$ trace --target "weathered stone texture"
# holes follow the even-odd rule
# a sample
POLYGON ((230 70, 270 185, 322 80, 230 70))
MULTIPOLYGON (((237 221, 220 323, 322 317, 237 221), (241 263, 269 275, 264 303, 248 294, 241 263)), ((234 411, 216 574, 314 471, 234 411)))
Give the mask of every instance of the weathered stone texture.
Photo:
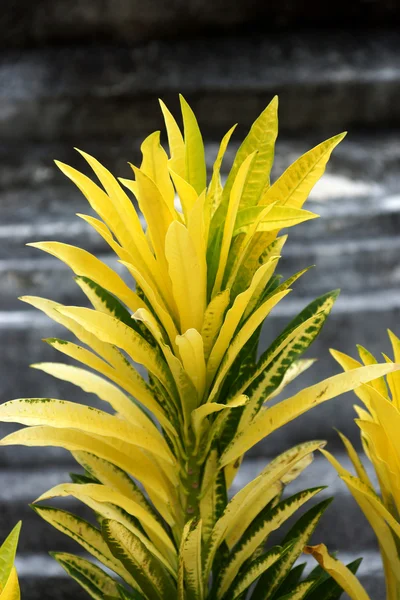
POLYGON ((394 0, 359 0, 350 3, 345 0, 339 0, 328 5, 312 0, 305 4, 291 0, 268 2, 260 0, 162 0, 39 0, 32 2, 25 0, 8 0, 4 5, 0 18, 1 44, 15 46, 29 46, 48 43, 53 44, 83 40, 87 45, 101 41, 135 43, 146 40, 170 37, 191 37, 195 35, 206 35, 217 31, 221 34, 239 30, 244 32, 257 30, 267 32, 279 30, 322 28, 329 29, 336 27, 385 26, 394 27, 400 20, 398 3, 394 0))

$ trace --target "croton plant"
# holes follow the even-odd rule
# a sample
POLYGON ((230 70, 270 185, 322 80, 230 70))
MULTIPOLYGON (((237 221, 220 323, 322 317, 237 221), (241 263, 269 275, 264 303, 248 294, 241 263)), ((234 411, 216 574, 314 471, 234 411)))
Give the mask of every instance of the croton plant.
POLYGON ((333 577, 318 566, 304 578, 297 561, 330 500, 314 501, 323 488, 319 486, 290 495, 290 484, 312 461, 313 453, 325 445, 319 440, 300 444, 271 460, 254 480, 232 496, 231 488, 245 453, 262 439, 310 409, 342 393, 394 374, 398 366, 393 363, 359 365, 277 402, 267 403, 314 362, 301 357, 321 330, 338 294, 330 291, 312 302, 285 327, 268 348, 260 347, 260 331, 272 310, 287 296, 307 267, 283 282, 276 273, 287 235, 279 233, 318 216, 302 207, 344 133, 327 140, 300 157, 272 184, 270 177, 278 128, 276 97, 259 116, 236 153, 225 182, 221 183, 221 166, 234 126, 223 138, 208 178, 203 141, 194 113, 181 96, 182 129, 162 102, 169 151, 160 144, 160 132, 151 133, 142 144, 141 166, 132 165, 132 179, 117 179, 91 155, 81 152, 99 183, 64 163, 57 166, 78 187, 97 216, 78 214, 104 240, 126 271, 124 279, 107 264, 83 249, 53 240, 32 244, 68 264, 90 306, 66 306, 49 299, 27 297, 21 298, 67 329, 75 338, 45 340, 56 350, 79 364, 41 363, 33 367, 96 395, 106 405, 104 410, 62 399, 22 398, 1 405, 0 420, 29 426, 4 437, 2 445, 57 446, 68 449, 84 471, 44 493, 33 506, 42 518, 77 542, 91 557, 58 552, 53 556, 92 598, 135 600, 302 600, 333 600, 354 587, 356 562, 347 569, 327 554, 323 547, 308 548, 333 577), (41 502, 52 498, 72 496, 93 510, 93 522, 41 502), (276 545, 269 544, 270 536, 305 506, 276 545))

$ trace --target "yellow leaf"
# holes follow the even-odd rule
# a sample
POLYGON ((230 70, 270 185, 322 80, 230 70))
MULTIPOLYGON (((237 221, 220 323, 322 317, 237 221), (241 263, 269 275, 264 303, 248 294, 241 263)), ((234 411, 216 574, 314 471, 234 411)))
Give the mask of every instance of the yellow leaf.
MULTIPOLYGON (((400 374, 398 372, 388 375, 387 379, 391 390, 393 403, 394 403, 398 410, 400 410, 400 374)), ((389 330, 388 332, 391 343, 393 349, 394 357, 394 362, 400 361, 400 341, 398 337, 394 335, 394 333, 389 330)))
POLYGON ((293 396, 270 408, 261 410, 249 425, 236 436, 223 454, 221 460, 221 467, 240 456, 259 441, 277 429, 281 427, 310 409, 334 397, 354 389, 362 384, 400 368, 400 366, 394 365, 374 365, 357 369, 331 377, 315 385, 305 389, 293 396))
POLYGON ((165 256, 165 238, 168 228, 172 221, 176 218, 176 214, 172 212, 154 182, 139 169, 131 165, 135 174, 138 192, 138 200, 139 206, 146 220, 148 228, 148 232, 160 269, 162 280, 159 285, 166 286, 167 292, 171 286, 167 276, 167 266, 165 256))
POLYGON ((255 157, 255 153, 248 156, 240 167, 232 187, 223 231, 222 243, 220 253, 218 267, 213 289, 212 298, 221 290, 223 280, 233 233, 240 202, 250 167, 255 157))
POLYGON ((185 180, 190 183, 199 195, 203 192, 206 187, 206 167, 205 162, 204 147, 202 138, 196 118, 192 110, 182 95, 179 95, 184 127, 185 151, 185 180))
MULTIPOLYGON (((360 358, 365 366, 373 364, 377 364, 378 361, 375 358, 368 350, 360 345, 357 345, 357 348, 360 358)), ((376 380, 371 382, 370 381, 370 385, 376 389, 379 393, 385 397, 388 397, 388 391, 386 383, 384 378, 380 378, 376 380)))
POLYGON ((195 203, 198 197, 198 193, 196 191, 190 183, 176 173, 170 169, 170 173, 175 186, 176 191, 179 198, 180 202, 185 218, 187 224, 189 214, 195 203))
POLYGON ((316 450, 320 450, 326 445, 325 441, 316 440, 299 444, 293 447, 281 454, 270 462, 262 471, 260 475, 268 473, 281 481, 286 485, 295 479, 312 462, 313 454, 316 450))
POLYGON ((124 224, 128 223, 135 241, 141 239, 141 243, 144 241, 143 232, 138 215, 131 201, 119 184, 115 177, 93 157, 79 149, 78 151, 85 159, 91 167, 99 179, 105 190, 110 198, 124 224))
POLYGON ((178 310, 180 321, 180 327, 182 333, 191 328, 201 331, 205 309, 206 295, 206 287, 197 253, 186 227, 182 224, 175 221, 170 224, 165 241, 165 249, 174 297, 178 310))
POLYGON ((333 150, 347 134, 343 133, 331 138, 317 146, 302 156, 288 168, 270 188, 266 191, 259 204, 268 204, 271 202, 277 202, 283 206, 289 206, 295 208, 301 208, 315 184, 323 174, 327 163, 333 150))
POLYGON ((137 451, 134 459, 118 450, 104 440, 73 429, 64 429, 42 426, 25 428, 8 435, 0 441, 0 445, 6 446, 10 445, 39 446, 45 447, 52 446, 64 448, 70 452, 81 451, 89 452, 114 464, 130 474, 136 479, 142 483, 151 496, 158 495, 166 504, 170 499, 159 467, 148 457, 144 453, 137 451))
POLYGON ((180 177, 184 178, 186 173, 185 166, 185 144, 180 130, 174 118, 162 100, 159 100, 167 131, 170 154, 170 163, 172 170, 176 172, 180 177))
POLYGON ((159 456, 174 465, 175 460, 162 437, 155 435, 147 430, 129 423, 117 417, 91 407, 69 401, 37 398, 12 400, 0 405, 0 422, 16 422, 26 425, 41 425, 59 428, 75 428, 91 435, 116 438, 149 451, 159 456))
POLYGON ((70 331, 83 343, 87 345, 108 362, 112 365, 120 367, 120 355, 116 348, 109 344, 103 342, 94 335, 88 331, 74 320, 61 314, 60 310, 65 308, 62 304, 46 299, 30 296, 26 296, 19 298, 23 301, 42 311, 53 320, 66 328, 70 331))
POLYGON ((396 451, 393 446, 395 442, 389 438, 387 433, 383 426, 373 421, 368 414, 369 420, 365 419, 365 415, 360 415, 364 417, 364 420, 356 419, 355 422, 360 428, 363 446, 365 453, 373 464, 378 477, 382 495, 387 506, 392 506, 394 500, 397 506, 400 506, 400 482, 397 474, 399 470, 399 462, 396 451))
POLYGON ((232 247, 230 252, 234 255, 232 268, 229 271, 226 287, 232 288, 239 270, 247 251, 248 250, 256 232, 259 224, 262 220, 271 210, 273 206, 268 206, 261 211, 256 219, 254 219, 247 229, 243 231, 244 236, 239 236, 240 244, 238 248, 232 247))
POLYGON ((346 449, 348 455, 356 471, 357 475, 362 482, 367 486, 373 490, 373 485, 354 447, 350 441, 345 435, 340 432, 338 433, 346 449))
MULTIPOLYGON (((132 264, 123 262, 121 263, 125 266, 135 279, 138 285, 140 286, 155 312, 166 332, 172 346, 175 344, 175 339, 178 334, 177 328, 168 308, 168 299, 165 299, 158 289, 152 286, 150 281, 139 272, 132 264)), ((172 314, 177 311, 175 309, 172 314)))
POLYGON ((277 96, 275 96, 266 108, 256 120, 253 124, 247 136, 241 145, 235 157, 233 165, 228 177, 225 187, 228 193, 229 193, 239 168, 248 156, 252 153, 257 151, 257 157, 252 165, 248 180, 242 201, 243 206, 254 205, 258 203, 259 197, 263 190, 269 186, 269 177, 273 162, 275 142, 277 135, 278 122, 277 118, 278 102, 277 96))
POLYGON ((0 600, 20 600, 20 590, 16 568, 14 566, 4 588, 0 593, 0 600))
MULTIPOLYGON (((67 177, 72 180, 85 196, 93 209, 109 227, 119 241, 123 248, 128 252, 131 257, 142 257, 151 273, 155 262, 154 258, 151 253, 138 217, 134 217, 133 221, 129 221, 125 216, 125 212, 121 209, 119 200, 115 202, 110 201, 110 197, 98 186, 90 179, 72 167, 56 161, 56 164, 67 177)), ((114 200, 123 192, 121 190, 112 195, 114 200)))
POLYGON ((291 227, 300 223, 317 218, 320 216, 310 211, 272 204, 267 205, 269 206, 261 205, 247 208, 238 212, 234 235, 245 232, 256 223, 255 230, 259 232, 266 232, 277 231, 281 229, 291 227))
POLYGON ((238 407, 244 405, 248 401, 248 397, 244 395, 241 395, 237 397, 232 399, 225 404, 213 403, 207 403, 202 405, 192 412, 191 417, 194 431, 197 437, 200 434, 202 425, 205 419, 210 415, 220 411, 238 407))
POLYGON ((205 360, 208 360, 209 356, 214 345, 224 320, 225 313, 230 301, 230 290, 228 289, 216 295, 207 306, 204 317, 203 325, 201 333, 203 339, 205 360))
POLYGON ((276 95, 271 102, 252 126, 249 135, 238 152, 239 157, 243 146, 246 147, 246 142, 251 139, 251 143, 257 151, 257 155, 251 167, 241 202, 241 207, 256 205, 264 188, 269 187, 269 174, 271 170, 273 162, 275 142, 278 134, 278 119, 277 115, 278 105, 278 99, 276 95))
POLYGON ((208 225, 205 218, 205 192, 203 192, 197 199, 189 213, 187 223, 187 228, 191 239, 197 254, 198 259, 200 264, 201 280, 204 281, 204 287, 207 283, 207 261, 206 257, 208 234, 208 225))
MULTIPOLYGON (((100 531, 90 524, 82 519, 68 512, 50 507, 35 506, 34 509, 44 520, 82 546, 84 549, 105 566, 116 573, 131 586, 137 588, 133 577, 112 554, 102 536, 100 531)), ((148 539, 149 544, 153 546, 153 551, 158 552, 148 539)))
POLYGON ((270 263, 268 262, 260 267, 254 275, 251 283, 247 290, 240 294, 236 297, 232 307, 228 310, 216 341, 210 354, 207 364, 207 383, 211 383, 225 354, 228 350, 232 339, 246 309, 255 291, 258 287, 260 283, 264 281, 265 276, 270 270, 270 263))
POLYGON ((57 242, 40 242, 29 244, 29 245, 47 252, 67 264, 73 271, 76 275, 87 277, 113 294, 134 311, 144 306, 142 301, 123 281, 112 269, 88 252, 79 248, 70 245, 57 242))
POLYGON ((249 317, 240 330, 235 336, 224 357, 215 378, 212 389, 207 402, 211 402, 215 400, 220 389, 220 387, 235 359, 245 344, 257 328, 264 320, 279 301, 288 294, 290 290, 286 290, 282 292, 275 294, 269 298, 249 317))
POLYGON ((236 512, 235 520, 228 529, 225 538, 229 546, 232 547, 238 542, 246 529, 257 515, 272 499, 279 494, 283 487, 300 475, 303 470, 311 463, 314 451, 322 448, 325 442, 318 441, 301 444, 287 451, 270 462, 262 471, 257 478, 245 487, 244 499, 240 507, 236 512))
POLYGON ((179 351, 182 363, 185 370, 189 376, 197 390, 199 399, 201 401, 205 389, 206 375, 206 368, 204 356, 203 340, 199 332, 195 329, 191 328, 186 331, 183 335, 177 337, 176 341, 179 351))
POLYGON ((141 146, 141 150, 143 155, 143 160, 141 166, 141 171, 151 179, 155 183, 169 208, 172 213, 175 211, 174 202, 175 195, 172 183, 169 175, 167 154, 160 144, 160 132, 157 131, 147 137, 143 142, 141 146))
POLYGON ((59 363, 40 363, 31 365, 31 367, 40 370, 60 379, 74 384, 82 388, 85 392, 97 395, 103 401, 109 403, 116 412, 135 426, 141 428, 146 431, 151 435, 158 438, 159 442, 165 441, 157 428, 151 420, 133 401, 114 385, 97 375, 86 370, 70 365, 59 363))
POLYGON ((124 524, 111 518, 102 521, 102 534, 115 557, 133 574, 140 584, 141 591, 145 590, 146 598, 151 598, 154 600, 162 600, 165 598, 172 598, 176 592, 176 588, 172 578, 168 575, 155 557, 146 548, 135 533, 134 533, 124 524))
POLYGON ((77 212, 77 216, 86 222, 101 236, 120 259, 125 260, 129 262, 131 259, 131 255, 119 244, 114 239, 111 232, 103 222, 91 216, 78 213, 77 212))
POLYGON ((353 600, 370 600, 369 596, 354 574, 343 564, 343 563, 329 555, 327 548, 323 543, 316 546, 306 546, 303 551, 307 554, 311 554, 320 565, 344 590, 353 600))
MULTIPOLYGON (((350 475, 341 477, 343 480, 350 489, 354 489, 366 499, 371 505, 375 511, 389 526, 395 533, 397 537, 400 537, 400 523, 392 516, 375 492, 361 481, 350 475)), ((399 575, 399 581, 400 579, 400 573, 399 575)))
POLYGON ((143 321, 152 333, 160 346, 163 352, 177 389, 181 400, 181 407, 176 408, 181 408, 188 422, 191 410, 197 405, 198 399, 196 389, 194 385, 183 367, 182 363, 173 353, 168 345, 163 342, 160 331, 154 319, 149 311, 142 309, 135 314, 135 318, 143 321))
POLYGON ((168 557, 176 557, 176 551, 171 540, 160 523, 138 503, 133 500, 106 486, 98 484, 67 484, 69 483, 55 486, 35 500, 36 503, 56 497, 63 497, 72 496, 84 502, 86 497, 100 503, 111 503, 121 508, 133 516, 137 518, 153 532, 158 542, 159 549, 163 549, 168 557))
POLYGON ((171 376, 162 358, 156 350, 151 346, 138 334, 119 320, 103 313, 90 309, 78 307, 64 307, 58 309, 62 314, 74 320, 83 327, 102 341, 108 343, 113 344, 125 351, 131 357, 134 362, 144 365, 167 389, 171 390, 171 376))
POLYGON ((163 427, 169 431, 176 434, 173 426, 168 419, 152 393, 151 389, 145 381, 134 368, 126 364, 126 369, 115 369, 108 364, 93 353, 86 349, 71 342, 51 338, 46 340, 52 347, 64 354, 99 372, 124 389, 140 402, 145 408, 151 411, 163 427))
POLYGON ((267 232, 261 232, 254 235, 249 247, 246 251, 240 266, 232 291, 234 297, 248 287, 255 272, 259 266, 274 257, 278 260, 280 257, 281 251, 286 241, 288 236, 282 236, 276 239, 276 232, 269 233, 267 232))
MULTIPOLYGON (((322 488, 316 488, 300 493, 294 501, 284 504, 271 514, 262 519, 257 528, 249 538, 244 541, 236 551, 234 550, 228 563, 229 571, 235 576, 244 562, 251 557, 260 545, 265 542, 270 533, 276 530, 300 508, 304 504, 322 490, 322 488)), ((209 572, 217 550, 221 543, 225 538, 226 533, 231 524, 235 521, 236 510, 235 499, 242 492, 238 492, 227 506, 221 518, 217 522, 210 537, 210 545, 207 556, 205 568, 205 577, 209 572)), ((251 487, 251 482, 247 487, 251 487)))
MULTIPOLYGON (((362 363, 343 353, 332 349, 330 349, 330 352, 333 357, 342 367, 346 372, 350 370, 358 368, 362 366, 362 363)), ((362 400, 369 410, 371 409, 370 406, 368 391, 369 390, 362 386, 354 390, 354 393, 362 400)))
POLYGON ((212 217, 218 206, 221 200, 223 190, 220 179, 220 171, 223 159, 231 137, 236 128, 235 124, 225 135, 221 141, 217 156, 213 166, 213 171, 211 181, 207 191, 206 203, 208 214, 208 220, 212 217))

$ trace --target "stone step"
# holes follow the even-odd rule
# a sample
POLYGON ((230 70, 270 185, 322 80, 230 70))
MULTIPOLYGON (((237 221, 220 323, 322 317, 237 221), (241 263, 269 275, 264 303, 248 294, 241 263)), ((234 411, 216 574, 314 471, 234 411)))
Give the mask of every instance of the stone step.
MULTIPOLYGON (((323 331, 308 352, 308 356, 318 357, 318 364, 306 372, 286 390, 285 397, 302 388, 341 371, 327 351, 331 347, 354 354, 356 343, 364 345, 379 357, 381 351, 390 352, 385 328, 396 329, 400 307, 399 295, 393 290, 350 295, 341 295, 323 331)), ((41 342, 42 337, 68 337, 65 331, 36 311, 0 312, 0 325, 2 344, 0 350, 0 360, 4 368, 4 376, 1 383, 0 401, 29 396, 62 398, 85 402, 95 402, 92 398, 73 387, 28 367, 29 363, 47 361, 62 361, 63 357, 56 354, 48 345, 41 342)), ((270 436, 253 450, 253 455, 282 451, 290 445, 317 436, 330 441, 334 447, 340 445, 334 426, 353 439, 358 439, 358 431, 353 422, 355 414, 352 407, 356 396, 349 394, 344 397, 329 401, 311 411, 270 436)), ((264 328, 261 346, 263 350, 281 332, 288 323, 307 303, 307 298, 288 298, 272 312, 264 328)), ((31 450, 4 449, 3 458, 5 462, 18 460, 29 461, 31 457, 31 450)), ((45 461, 64 460, 62 451, 36 450, 38 454, 45 456, 45 461)), ((12 429, 11 425, 0 425, 0 434, 4 435, 12 429)))
MULTIPOLYGON (((361 240, 326 241, 318 240, 308 243, 290 238, 283 251, 277 272, 285 278, 292 275, 303 267, 314 266, 312 270, 297 281, 294 285, 295 294, 303 296, 320 295, 333 288, 340 288, 347 294, 384 289, 391 290, 396 289, 400 282, 400 238, 392 236, 360 239, 361 240)), ((0 311, 29 309, 29 306, 16 300, 23 295, 32 295, 50 298, 65 304, 83 304, 86 299, 79 287, 75 284, 73 272, 62 262, 36 250, 36 255, 23 258, 0 259, 0 279, 2 283, 2 293, 0 297, 0 311)), ((130 286, 134 286, 134 281, 114 255, 96 253, 99 259, 114 269, 130 286)), ((88 246, 88 235, 82 230, 80 238, 88 246)), ((102 243, 100 250, 105 250, 102 243)))
POLYGON ((340 0, 333 5, 328 15, 318 2, 312 1, 306 14, 296 2, 270 3, 267 8, 262 2, 255 2, 250 5, 243 0, 237 2, 233 5, 225 0, 218 0, 200 11, 198 2, 180 0, 166 6, 161 0, 153 0, 144 6, 137 0, 130 2, 106 0, 101 7, 93 0, 82 3, 76 0, 69 3, 69 10, 66 14, 62 0, 48 0, 39 4, 20 1, 17 6, 6 5, 0 22, 1 46, 20 47, 66 43, 94 44, 100 40, 113 43, 117 41, 136 44, 140 41, 181 36, 190 37, 201 35, 209 36, 211 32, 219 33, 259 31, 271 33, 290 30, 346 28, 351 20, 362 27, 396 26, 399 22, 397 6, 389 0, 364 4, 354 3, 349 7, 345 0, 340 0))
MULTIPOLYGON (((130 177, 132 173, 127 161, 138 164, 141 158, 140 147, 143 138, 111 134, 106 139, 86 136, 81 131, 74 139, 62 140, 0 140, 0 188, 1 192, 15 190, 22 194, 30 189, 37 191, 63 185, 70 190, 76 190, 53 163, 55 159, 67 163, 88 174, 93 176, 82 157, 74 150, 76 146, 94 156, 117 176, 130 177)), ((323 198, 335 196, 336 189, 347 196, 366 196, 385 188, 392 193, 398 190, 400 153, 400 130, 393 127, 389 130, 381 129, 371 132, 367 130, 351 130, 344 141, 336 148, 330 159, 326 174, 316 189, 323 198), (336 188, 328 178, 329 174, 339 175, 336 188)), ((310 131, 289 135, 280 131, 276 146, 272 179, 278 177, 294 160, 324 139, 323 133, 310 131)), ((210 173, 219 146, 219 136, 211 133, 204 139, 207 166, 210 173)), ((243 133, 239 131, 234 133, 227 149, 221 172, 225 175, 233 160, 243 133)), ((12 195, 7 203, 7 196, 1 196, 2 209, 15 206, 12 202, 12 195)), ((52 210, 46 203, 50 195, 43 199, 41 209, 52 210)), ((163 124, 160 120, 163 133, 162 142, 166 141, 163 124)), ((340 127, 331 131, 331 135, 340 132, 340 127)), ((148 135, 153 130, 149 129, 144 135, 148 135)), ((64 208, 70 212, 68 203, 64 208)), ((55 192, 53 202, 57 200, 55 192)), ((76 192, 76 197, 82 197, 76 192)))
MULTIPOLYGON (((358 243, 363 253, 362 241, 367 248, 377 239, 376 243, 393 246, 393 238, 397 236, 400 229, 400 194, 384 194, 351 199, 347 196, 341 198, 333 195, 325 204, 315 194, 304 207, 321 217, 289 229, 290 241, 297 244, 296 253, 299 245, 303 244, 301 249, 305 256, 310 254, 318 259, 317 253, 326 243, 327 249, 322 251, 322 255, 336 251, 335 242, 344 246, 347 252, 356 252, 358 243), (318 246, 309 247, 313 241, 318 242, 318 246)), ((81 247, 95 253, 104 253, 108 251, 108 247, 100 237, 87 223, 75 216, 76 212, 91 214, 91 209, 78 195, 67 193, 57 188, 49 190, 36 192, 27 191, 7 194, 14 204, 13 208, 5 211, 5 217, 0 227, 0 259, 17 259, 40 258, 38 250, 24 246, 32 241, 55 240, 81 247), (55 202, 49 211, 47 207, 39 208, 35 201, 45 200, 47 195, 55 202), (24 214, 22 199, 32 208, 24 214), (17 202, 21 208, 15 209, 17 202), (65 208, 68 204, 68 214, 65 208)), ((381 260, 387 258, 385 253, 381 260)), ((288 250, 288 244, 284 252, 288 250)))
POLYGON ((156 42, 134 47, 60 47, 26 52, 14 51, 3 52, 0 64, 0 139, 76 139, 84 135, 108 136, 115 134, 131 136, 146 134, 159 126, 160 120, 156 97, 160 95, 176 107, 178 91, 186 94, 202 123, 205 132, 223 133, 235 122, 250 124, 274 94, 281 94, 281 121, 286 131, 394 125, 400 123, 398 52, 398 38, 395 32, 384 31, 355 33, 343 31, 299 34, 198 39, 156 42))
MULTIPOLYGON (((75 139, 61 140, 0 140, 0 190, 38 190, 47 185, 54 186, 65 184, 70 190, 75 189, 53 163, 55 159, 69 164, 90 175, 91 173, 84 160, 74 148, 76 146, 94 156, 117 176, 130 177, 132 173, 127 161, 138 164, 141 158, 140 146, 143 138, 111 134, 107 138, 85 137, 84 133, 78 133, 75 139)), ((340 191, 348 195, 370 195, 372 191, 387 188, 393 192, 398 189, 400 152, 399 140, 400 130, 393 127, 389 130, 381 129, 371 132, 367 130, 351 130, 344 141, 336 148, 329 161, 327 173, 339 175, 340 191)), ((289 135, 281 130, 276 145, 273 172, 273 180, 299 156, 324 140, 323 133, 309 131, 289 135)), ((205 152, 208 171, 210 172, 219 147, 219 137, 211 132, 205 138, 205 152)), ((222 173, 226 174, 233 160, 243 132, 234 132, 221 167, 222 173)), ((324 186, 323 182, 328 181, 326 174, 322 182, 323 196, 332 195, 332 182, 324 186)), ((163 133, 162 142, 166 141, 163 124, 160 120, 163 133)), ((338 128, 330 133, 337 133, 342 129, 338 128)), ((143 135, 147 135, 153 130, 149 130, 143 135)))
POLYGON ((88 595, 72 578, 68 577, 61 567, 50 556, 38 554, 32 555, 21 555, 17 558, 16 563, 19 575, 21 592, 21 596, 30 600, 70 600, 72 597, 75 600, 88 600, 88 595))

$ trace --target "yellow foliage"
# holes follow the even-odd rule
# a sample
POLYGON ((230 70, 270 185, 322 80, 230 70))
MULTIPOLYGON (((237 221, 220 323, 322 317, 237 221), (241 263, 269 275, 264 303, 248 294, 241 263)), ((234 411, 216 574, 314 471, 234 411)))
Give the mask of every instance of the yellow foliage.
MULTIPOLYGON (((208 182, 204 146, 196 116, 181 96, 183 131, 165 105, 161 102, 168 138, 168 150, 160 144, 160 132, 151 133, 141 145, 143 159, 139 167, 132 164, 133 179, 117 179, 91 155, 80 152, 98 179, 98 183, 65 164, 56 164, 83 194, 98 217, 79 215, 98 233, 126 270, 125 279, 86 250, 51 241, 32 244, 68 264, 92 307, 64 306, 50 300, 29 297, 23 299, 68 329, 79 341, 47 340, 56 349, 86 368, 47 362, 34 367, 96 395, 108 407, 105 411, 58 399, 16 399, 0 406, 0 420, 29 426, 2 439, 1 445, 60 446, 70 451, 86 471, 69 483, 57 485, 38 500, 72 495, 97 512, 100 529, 64 511, 38 506, 37 513, 73 539, 135 590, 134 596, 96 565, 81 557, 58 552, 55 557, 92 597, 199 600, 210 597, 221 600, 240 597, 257 579, 262 586, 266 576, 271 595, 287 575, 328 504, 323 502, 304 515, 292 543, 261 553, 268 536, 322 489, 316 488, 282 500, 281 492, 310 462, 321 441, 298 447, 273 460, 253 482, 228 502, 228 492, 246 451, 270 433, 311 408, 348 390, 374 390, 367 404, 372 416, 396 421, 381 405, 382 382, 366 388, 363 384, 387 376, 397 399, 392 408, 397 411, 400 394, 397 363, 373 364, 333 377, 268 408, 263 403, 283 392, 286 385, 314 362, 299 359, 321 330, 338 292, 330 292, 310 303, 259 358, 258 346, 262 324, 307 268, 281 284, 275 273, 286 237, 279 232, 318 216, 302 208, 307 196, 323 173, 330 155, 344 134, 322 143, 295 162, 274 182, 269 181, 278 127, 276 97, 254 123, 235 156, 224 186, 221 181, 221 166, 234 127, 223 138, 208 182)), ((302 598, 311 585, 303 582, 293 592, 293 598, 302 598)), ((399 487, 393 483, 384 493, 399 501, 399 487)), ((371 501, 371 508, 392 528, 384 511, 371 501)), ((386 446, 377 437, 376 450, 382 462, 386 446)), ((375 436, 374 431, 364 430, 365 439, 375 436)), ((356 490, 364 499, 365 488, 356 490)))

